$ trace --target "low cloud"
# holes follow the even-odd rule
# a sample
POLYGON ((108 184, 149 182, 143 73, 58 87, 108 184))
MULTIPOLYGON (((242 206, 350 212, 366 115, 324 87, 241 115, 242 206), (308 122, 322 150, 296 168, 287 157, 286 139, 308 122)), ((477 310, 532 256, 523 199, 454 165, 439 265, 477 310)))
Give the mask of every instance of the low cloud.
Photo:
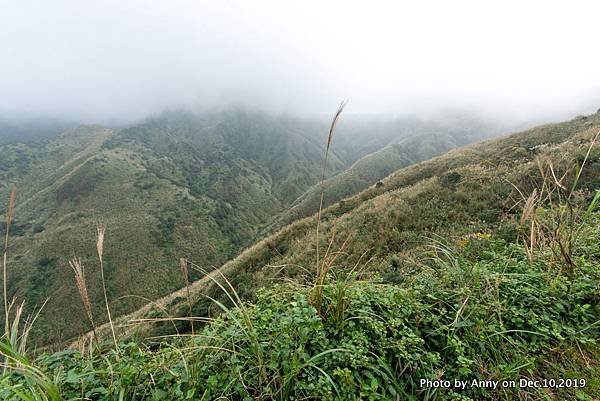
POLYGON ((167 2, 70 0, 57 2, 23 1, 4 2, 0 16, 0 113, 82 119, 91 122, 134 120, 168 107, 186 107, 200 110, 234 102, 278 112, 311 113, 332 112, 341 99, 350 99, 349 113, 416 113, 441 108, 468 108, 525 119, 545 118, 558 120, 570 115, 595 111, 600 105, 600 77, 597 26, 600 5, 593 2, 502 1, 414 2, 332 2, 232 1, 213 2, 176 0, 167 2))

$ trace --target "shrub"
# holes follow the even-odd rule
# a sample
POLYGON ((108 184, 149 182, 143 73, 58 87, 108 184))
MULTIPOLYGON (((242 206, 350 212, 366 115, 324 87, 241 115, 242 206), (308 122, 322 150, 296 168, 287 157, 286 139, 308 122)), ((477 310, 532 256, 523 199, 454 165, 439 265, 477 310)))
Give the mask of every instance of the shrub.
MULTIPOLYGON (((580 267, 573 277, 562 276, 541 257, 532 264, 524 248, 486 234, 470 236, 460 252, 441 245, 432 250, 431 257, 407 280, 398 285, 328 279, 323 291, 319 313, 309 301, 310 289, 294 285, 281 285, 260 291, 255 304, 238 304, 219 317, 193 337, 182 337, 153 349, 134 343, 120 345, 120 359, 106 344, 89 356, 73 351, 41 356, 36 362, 49 377, 54 377, 64 398, 82 397, 99 400, 127 399, 263 399, 385 400, 390 399, 506 399, 546 397, 546 390, 529 388, 497 390, 469 387, 463 391, 422 387, 419 379, 469 380, 506 380, 556 378, 587 378, 587 387, 553 389, 560 399, 582 399, 599 393, 598 366, 588 362, 599 357, 598 340, 600 264, 579 253, 580 267)), ((589 241, 583 251, 600 247, 598 242, 589 241)), ((19 376, 13 373, 7 381, 19 384, 19 376)), ((590 231, 597 236, 597 226, 590 231)))

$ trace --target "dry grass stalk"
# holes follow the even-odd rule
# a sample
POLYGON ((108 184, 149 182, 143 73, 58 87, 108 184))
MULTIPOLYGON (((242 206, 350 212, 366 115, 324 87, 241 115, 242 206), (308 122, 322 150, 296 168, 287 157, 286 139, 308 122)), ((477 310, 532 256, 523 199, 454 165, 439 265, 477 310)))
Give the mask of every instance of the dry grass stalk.
POLYGON ((552 176, 554 180, 554 184, 559 188, 563 190, 567 190, 567 188, 561 183, 563 179, 567 176, 567 172, 564 174, 563 175, 560 180, 557 177, 554 170, 552 162, 549 162, 549 168, 551 172, 552 176))
POLYGON ((100 263, 100 267, 101 277, 103 292, 108 319, 115 348, 117 359, 119 356, 119 349, 118 344, 110 311, 108 300, 106 287, 104 274, 103 259, 104 240, 105 232, 105 226, 101 223, 97 223, 97 251, 100 263))
MULTIPOLYGON (((340 247, 339 250, 330 254, 328 249, 328 251, 323 259, 321 277, 319 277, 319 281, 320 285, 324 285, 324 279, 327 273, 331 268, 339 255, 344 253, 353 235, 351 232, 346 238, 340 247)), ((331 241, 333 243, 333 237, 331 241)))
POLYGON ((329 130, 325 154, 322 169, 322 175, 320 183, 321 188, 320 195, 320 201, 317 216, 316 239, 316 252, 317 276, 321 275, 320 274, 319 247, 319 233, 324 196, 324 182, 325 178, 329 152, 337 122, 347 103, 348 102, 344 101, 340 105, 331 123, 329 130))
POLYGON ((93 318, 92 306, 89 297, 86 283, 84 266, 79 258, 75 258, 71 260, 70 259, 69 264, 73 270, 75 275, 75 281, 77 289, 79 293, 89 321, 91 325, 94 337, 98 342, 98 338, 96 333, 96 329, 93 318))
POLYGON ((180 258, 179 261, 179 267, 183 277, 185 286, 189 288, 189 279, 188 277, 189 273, 186 259, 184 258, 180 258))
POLYGON ((530 196, 527 199, 524 207, 522 216, 520 220, 521 225, 525 223, 531 216, 535 209, 537 196, 537 189, 534 189, 530 196))
POLYGON ((8 242, 10 227, 12 223, 14 216, 14 206, 16 195, 16 188, 13 187, 10 193, 8 207, 6 216, 6 220, 5 237, 3 249, 3 296, 5 316, 5 329, 8 333, 9 327, 9 316, 8 293, 8 274, 7 269, 8 247, 8 242))
POLYGON ((104 242, 105 226, 101 223, 100 222, 97 226, 97 251, 99 259, 102 261, 103 257, 104 242))
POLYGON ((189 273, 187 260, 184 258, 179 258, 179 265, 186 289, 186 294, 188 305, 188 309, 191 327, 191 332, 193 336, 195 333, 194 326, 194 322, 192 318, 192 304, 190 292, 189 273))
POLYGON ((591 210, 600 202, 600 192, 597 193, 587 210, 573 199, 584 168, 589 158, 591 151, 600 136, 600 131, 592 138, 582 164, 575 166, 575 173, 569 188, 564 182, 573 170, 568 168, 561 176, 550 159, 546 160, 538 159, 537 163, 542 183, 527 197, 515 185, 511 184, 521 196, 520 202, 524 202, 523 212, 519 224, 524 227, 528 226, 528 239, 523 238, 523 242, 529 258, 532 263, 535 250, 545 248, 549 249, 552 253, 554 261, 559 262, 568 275, 572 276, 576 266, 573 257, 574 244, 581 230, 582 222, 588 218, 591 210), (544 211, 539 216, 537 212, 538 208, 544 211))
MULTIPOLYGON (((327 162, 329 159, 329 152, 336 126, 342 112, 346 106, 345 100, 340 105, 331 122, 329 129, 329 133, 327 137, 327 145, 325 148, 325 156, 323 159, 323 165, 321 177, 321 194, 319 202, 319 209, 317 212, 317 226, 315 234, 317 267, 317 272, 314 286, 315 293, 312 298, 312 301, 316 306, 318 313, 321 314, 321 303, 323 296, 323 286, 325 282, 325 278, 329 269, 339 254, 339 252, 335 254, 333 258, 327 264, 327 260, 335 237, 335 229, 322 262, 319 253, 319 233, 321 226, 321 214, 323 210, 323 199, 325 195, 325 176, 327 172, 327 162)), ((344 242, 343 248, 347 242, 344 242)))
POLYGON ((570 197, 574 191, 576 185, 579 181, 582 172, 587 162, 592 149, 593 148, 600 137, 600 131, 598 131, 592 140, 581 165, 577 170, 576 176, 574 180, 574 184, 573 187, 569 196, 570 197))

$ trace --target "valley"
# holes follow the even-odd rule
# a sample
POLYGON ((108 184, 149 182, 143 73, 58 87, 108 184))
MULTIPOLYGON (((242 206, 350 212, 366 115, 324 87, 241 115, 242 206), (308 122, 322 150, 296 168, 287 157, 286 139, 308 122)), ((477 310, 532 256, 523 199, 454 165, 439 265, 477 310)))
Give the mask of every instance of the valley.
MULTIPOLYGON (((51 139, 35 142, 10 142, 0 146, 0 151, 10 163, 0 170, 0 192, 5 199, 14 184, 17 190, 15 216, 10 239, 10 296, 28 300, 28 309, 49 300, 34 330, 39 345, 62 344, 89 330, 80 318, 81 306, 72 302, 77 296, 68 262, 72 257, 81 257, 87 269, 89 283, 99 283, 99 276, 94 245, 95 226, 100 222, 107 226, 106 277, 115 316, 128 313, 183 286, 177 266, 180 257, 195 261, 209 271, 232 258, 255 241, 284 225, 316 212, 326 120, 280 117, 236 108, 202 115, 180 112, 167 112, 134 125, 117 129, 91 125, 72 128, 51 139), (51 316, 69 316, 57 321, 51 316)), ((422 161, 467 143, 498 133, 499 127, 469 115, 449 114, 438 120, 425 121, 416 118, 382 119, 372 122, 377 135, 359 118, 341 125, 329 159, 325 204, 330 204, 373 184, 398 168, 422 161)), ((98 323, 105 321, 99 285, 91 285, 90 293, 98 323)), ((191 280, 199 279, 203 274, 194 271, 191 280)))

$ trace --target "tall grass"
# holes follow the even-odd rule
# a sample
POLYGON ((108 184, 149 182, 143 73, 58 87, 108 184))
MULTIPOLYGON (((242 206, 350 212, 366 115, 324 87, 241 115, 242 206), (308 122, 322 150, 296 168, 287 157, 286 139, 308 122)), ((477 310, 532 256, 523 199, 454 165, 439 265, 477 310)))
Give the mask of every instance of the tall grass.
POLYGON ((99 342, 93 317, 92 307, 88 293, 85 276, 85 271, 84 266, 80 259, 76 258, 70 260, 69 264, 73 270, 75 275, 75 280, 77 289, 79 293, 90 324, 92 328, 93 335, 97 343, 99 342))
POLYGON ((190 262, 191 267, 210 279, 214 284, 216 284, 234 306, 241 313, 241 319, 236 318, 229 308, 216 299, 209 296, 205 296, 216 304, 227 316, 231 318, 240 329, 250 344, 250 350, 256 361, 259 374, 259 384, 262 386, 268 386, 269 380, 265 363, 264 353, 257 334, 245 304, 242 301, 234 287, 222 272, 217 271, 218 275, 223 280, 225 284, 216 279, 213 275, 201 267, 190 262))
MULTIPOLYGON (((330 149, 332 143, 333 137, 338 120, 342 113, 348 101, 343 101, 340 105, 331 122, 328 134, 322 169, 322 173, 320 183, 320 197, 319 206, 317 214, 317 218, 315 235, 316 249, 316 273, 314 302, 319 312, 322 298, 322 288, 327 272, 327 265, 324 266, 321 261, 319 252, 320 248, 320 229, 325 189, 324 185, 330 149)), ((331 242, 328 248, 328 253, 331 246, 331 242)))
POLYGON ((8 370, 22 375, 27 385, 6 385, 7 389, 24 401, 37 400, 45 400, 58 401, 62 400, 58 387, 40 370, 33 365, 26 356, 28 338, 32 328, 48 300, 35 312, 23 320, 23 316, 25 301, 16 307, 15 300, 8 302, 8 262, 8 243, 10 228, 14 218, 14 208, 17 189, 13 188, 10 193, 6 218, 6 231, 4 239, 3 256, 3 295, 5 314, 5 331, 0 338, 0 355, 4 357, 0 364, 2 368, 2 377, 6 379, 8 370), (15 308, 12 323, 10 318, 12 309, 15 308))
MULTIPOLYGON (((12 385, 6 384, 5 389, 9 391, 23 401, 61 401, 63 400, 58 387, 49 377, 32 363, 21 351, 21 347, 16 347, 8 340, 2 339, 0 342, 0 354, 5 356, 5 361, 0 364, 4 369, 8 369, 21 375, 24 379, 25 385, 23 383, 12 385)), ((31 320, 27 326, 26 331, 20 336, 26 338, 32 325, 35 320, 31 320)), ((13 325, 18 328, 19 324, 19 320, 15 319, 13 325)), ((5 378, 9 376, 3 375, 5 378)))
MULTIPOLYGON (((4 384, 5 388, 0 388, 0 390, 7 390, 23 401, 44 401, 48 400, 55 401, 60 401, 64 399, 60 396, 60 391, 56 384, 45 374, 31 363, 31 361, 14 350, 8 342, 0 341, 0 354, 5 355, 8 362, 0 363, 3 367, 8 369, 23 376, 25 384, 22 383, 14 385, 4 384)), ((5 374, 4 378, 9 377, 5 374)))
POLYGON ((527 195, 515 185, 511 183, 521 197, 520 201, 524 204, 519 224, 525 230, 525 234, 521 239, 531 263, 537 250, 548 249, 554 261, 567 276, 572 277, 577 266, 573 256, 575 244, 581 233, 582 228, 600 202, 600 189, 596 191, 590 203, 586 205, 577 199, 577 188, 583 171, 589 158, 591 151, 596 144, 600 135, 600 130, 592 139, 581 164, 577 164, 572 168, 560 173, 551 160, 537 160, 541 183, 527 195), (567 182, 571 176, 571 183, 567 182))
MULTIPOLYGON (((8 301, 8 243, 10 228, 14 215, 14 204, 16 196, 16 190, 14 186, 10 193, 6 216, 5 235, 3 249, 3 298, 5 318, 4 329, 4 333, 3 337, 7 339, 7 341, 11 338, 10 315, 11 306, 8 301)), ((7 369, 4 366, 3 372, 7 369)), ((7 363, 8 359, 4 362, 7 363)))
POLYGON ((104 274, 104 270, 103 255, 104 245, 105 227, 103 223, 97 223, 97 240, 96 245, 100 266, 101 279, 104 299, 107 313, 108 321, 110 326, 111 332, 116 354, 118 360, 119 352, 119 348, 113 323, 110 311, 108 299, 105 279, 104 274))
POLYGON ((320 268, 319 251, 319 233, 324 197, 324 184, 325 180, 330 147, 332 143, 334 133, 337 122, 347 103, 345 100, 340 105, 331 122, 328 134, 322 169, 322 173, 320 183, 320 200, 317 215, 316 240, 316 259, 317 275, 319 275, 320 268))
MULTIPOLYGON (((204 334, 196 336, 200 341, 204 340, 207 344, 193 346, 202 351, 201 355, 209 361, 212 357, 224 352, 229 353, 238 357, 242 353, 246 357, 245 366, 239 377, 246 376, 248 372, 256 371, 258 387, 254 389, 260 395, 255 399, 276 400, 289 400, 293 393, 294 382, 303 370, 314 369, 319 372, 336 388, 335 384, 329 375, 318 366, 319 360, 332 353, 351 352, 343 348, 330 348, 316 354, 305 361, 298 360, 296 355, 291 355, 285 370, 281 371, 272 366, 273 350, 268 346, 274 339, 264 332, 263 322, 257 321, 258 329, 253 322, 258 319, 253 313, 255 307, 242 301, 234 286, 220 270, 210 272, 191 262, 186 261, 191 268, 201 273, 220 289, 232 304, 232 308, 227 307, 224 303, 207 295, 204 295, 219 307, 224 314, 242 334, 235 333, 230 339, 231 331, 221 337, 208 336, 204 334), (216 352, 211 355, 203 353, 205 351, 216 352)), ((296 352, 302 352, 299 348, 296 352)), ((284 336, 288 334, 279 333, 284 336)))

